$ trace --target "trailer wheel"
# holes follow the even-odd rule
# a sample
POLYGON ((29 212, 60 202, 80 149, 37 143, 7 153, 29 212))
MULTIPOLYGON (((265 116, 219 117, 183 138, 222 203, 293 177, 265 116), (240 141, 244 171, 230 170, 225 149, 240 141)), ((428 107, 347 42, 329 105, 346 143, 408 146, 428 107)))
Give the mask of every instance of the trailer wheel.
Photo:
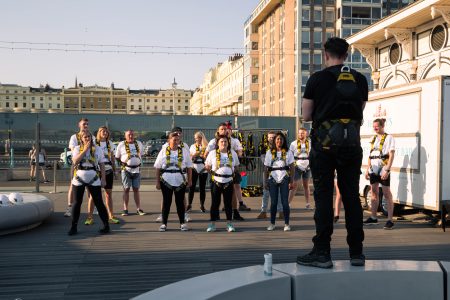
MULTIPOLYGON (((381 202, 380 200, 381 208, 381 212, 382 212, 384 216, 388 216, 388 207, 386 197, 385 199, 384 195, 381 195, 381 202)), ((404 207, 404 205, 394 203, 393 211, 393 215, 396 216, 400 215, 404 207)))
MULTIPOLYGON (((372 195, 370 187, 367 187, 365 193, 365 206, 363 206, 363 209, 368 209, 366 210, 371 211, 372 204, 371 197, 372 199, 372 195)), ((379 191, 379 205, 377 211, 379 211, 381 210, 381 206, 382 200, 381 202, 382 194, 382 190, 380 186, 379 191)))

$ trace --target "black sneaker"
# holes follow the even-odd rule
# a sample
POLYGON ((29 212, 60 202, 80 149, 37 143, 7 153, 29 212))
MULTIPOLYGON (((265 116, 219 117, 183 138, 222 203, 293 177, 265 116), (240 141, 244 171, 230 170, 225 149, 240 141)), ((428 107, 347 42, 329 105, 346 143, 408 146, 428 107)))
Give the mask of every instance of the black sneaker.
POLYGON ((239 214, 238 210, 234 210, 233 213, 233 220, 240 221, 244 221, 245 219, 239 214))
POLYGON ((128 216, 129 214, 128 210, 123 210, 122 214, 120 215, 124 216, 128 216))
POLYGON ((77 234, 77 227, 72 226, 70 230, 68 231, 68 235, 71 236, 77 234))
POLYGON ((374 219, 371 217, 367 218, 364 222, 363 220, 363 225, 377 225, 378 223, 378 219, 374 219))
POLYGON ((394 223, 390 220, 388 220, 385 224, 383 228, 387 230, 392 230, 394 226, 394 223))
POLYGON ((365 264, 365 256, 362 254, 358 254, 360 255, 351 255, 350 258, 350 262, 352 266, 364 266, 365 264))
POLYGON ((205 207, 203 206, 201 206, 200 209, 202 213, 205 213, 206 211, 205 207))
POLYGON ((308 266, 323 268, 331 268, 333 267, 333 263, 331 259, 330 253, 326 251, 318 251, 312 250, 310 253, 302 256, 298 256, 296 262, 301 265, 308 266))
POLYGON ((239 211, 251 211, 251 208, 248 207, 243 203, 239 205, 239 211))
POLYGON ((100 228, 99 232, 101 234, 106 234, 110 233, 110 229, 109 225, 104 226, 101 230, 100 228))

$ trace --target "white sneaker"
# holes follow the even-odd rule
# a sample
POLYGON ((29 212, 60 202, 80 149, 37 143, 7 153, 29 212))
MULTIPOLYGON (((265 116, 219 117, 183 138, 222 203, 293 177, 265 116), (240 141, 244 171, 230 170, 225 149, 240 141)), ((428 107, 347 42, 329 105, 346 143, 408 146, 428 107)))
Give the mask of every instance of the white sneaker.
POLYGON ((72 214, 71 213, 72 207, 70 206, 68 207, 67 208, 65 214, 64 212, 64 217, 71 217, 72 214))
POLYGON ((286 224, 285 223, 284 229, 285 233, 287 231, 291 231, 291 229, 290 225, 286 224))
POLYGON ((161 214, 156 218, 156 222, 162 222, 162 214, 161 214))
POLYGON ((267 228, 268 231, 272 231, 275 230, 275 224, 270 224, 267 228))
POLYGON ((227 226, 227 231, 230 232, 234 232, 236 231, 235 228, 232 223, 228 223, 227 226))
POLYGON ((93 213, 94 215, 98 215, 99 214, 97 209, 95 206, 94 209, 93 213))
POLYGON ((167 228, 168 227, 164 224, 162 224, 159 229, 160 232, 165 232, 167 228))
POLYGON ((312 210, 315 208, 312 207, 310 203, 306 203, 305 209, 306 208, 308 210, 312 210))
POLYGON ((191 221, 191 216, 190 218, 189 212, 188 214, 186 211, 185 216, 184 218, 186 223, 191 221))
POLYGON ((185 224, 181 224, 180 226, 180 230, 183 231, 188 231, 189 229, 187 225, 185 224))
POLYGON ((216 230, 216 228, 214 224, 210 224, 207 229, 206 231, 209 232, 215 232, 216 230))

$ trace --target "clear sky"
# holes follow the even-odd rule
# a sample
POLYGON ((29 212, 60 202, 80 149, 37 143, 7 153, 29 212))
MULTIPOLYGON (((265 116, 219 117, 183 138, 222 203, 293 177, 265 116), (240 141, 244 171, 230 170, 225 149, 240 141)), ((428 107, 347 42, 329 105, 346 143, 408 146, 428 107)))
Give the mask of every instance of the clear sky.
MULTIPOLYGON (((153 51, 170 52, 200 52, 227 53, 242 52, 243 42, 243 24, 260 0, 76 0, 15 0, 13 1, 2 1, 0 23, 0 47, 109 51, 149 52, 153 51), (88 46, 64 44, 82 44, 183 47, 181 48, 160 48, 88 46), (8 42, 61 43, 64 45, 20 44, 12 44, 8 42), (222 49, 197 49, 184 47, 216 47, 222 49)), ((175 76, 179 88, 194 89, 199 86, 206 71, 221 61, 227 59, 228 55, 196 55, 109 53, 22 50, 18 49, 13 50, 0 48, 0 82, 34 87, 47 83, 56 88, 74 86, 75 77, 85 85, 94 85, 109 86, 113 81, 116 87, 137 89, 141 88, 156 89, 169 88, 175 76)))

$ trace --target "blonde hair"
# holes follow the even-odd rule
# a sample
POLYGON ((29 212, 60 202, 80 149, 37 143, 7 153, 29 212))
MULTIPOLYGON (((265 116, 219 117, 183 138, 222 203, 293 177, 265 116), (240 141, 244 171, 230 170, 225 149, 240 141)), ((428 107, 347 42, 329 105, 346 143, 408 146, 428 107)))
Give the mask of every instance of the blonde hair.
POLYGON ((105 130, 107 132, 107 136, 106 141, 109 141, 110 137, 110 133, 109 129, 105 126, 101 126, 101 128, 100 126, 97 132, 96 139, 98 141, 100 141, 101 140, 100 133, 101 130, 105 130))
POLYGON ((194 138, 200 136, 202 138, 202 142, 201 143, 203 148, 207 148, 208 144, 208 141, 207 141, 205 136, 203 132, 201 131, 199 131, 194 134, 194 138))
POLYGON ((80 142, 84 144, 83 137, 84 136, 89 136, 90 138, 91 143, 93 142, 93 138, 92 138, 93 136, 90 131, 86 130, 83 130, 80 134, 80 142))

